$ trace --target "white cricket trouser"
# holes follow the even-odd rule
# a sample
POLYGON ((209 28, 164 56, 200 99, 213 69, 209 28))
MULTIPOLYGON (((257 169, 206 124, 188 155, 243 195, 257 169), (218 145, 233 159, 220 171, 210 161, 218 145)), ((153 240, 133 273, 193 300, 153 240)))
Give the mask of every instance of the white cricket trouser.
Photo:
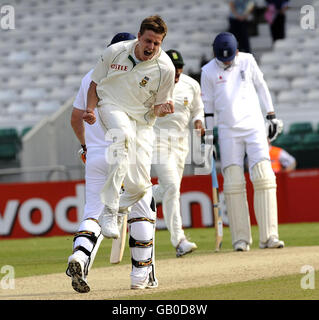
POLYGON ((161 139, 156 138, 156 152, 154 149, 153 162, 153 168, 158 178, 158 185, 153 186, 153 194, 155 201, 162 204, 164 219, 167 227, 171 235, 171 243, 176 248, 180 241, 185 238, 184 230, 182 228, 182 219, 180 209, 180 186, 183 174, 185 162, 188 152, 188 137, 178 138, 169 138, 161 137, 161 139))
POLYGON ((258 131, 251 131, 244 135, 230 138, 229 135, 219 138, 221 161, 222 171, 224 178, 224 191, 227 210, 229 218, 233 246, 238 240, 243 240, 250 244, 252 243, 249 214, 246 192, 246 183, 244 173, 244 161, 245 153, 247 153, 250 178, 253 184, 254 190, 254 209, 259 228, 260 238, 260 242, 266 242, 271 236, 278 237, 277 211, 276 186, 276 181, 275 176, 271 168, 268 143, 264 130, 258 131))
POLYGON ((108 168, 108 177, 101 193, 101 200, 109 210, 115 213, 119 211, 124 211, 144 196, 146 189, 152 187, 150 173, 153 144, 153 128, 148 125, 139 123, 131 118, 117 106, 113 105, 103 105, 98 108, 99 116, 106 133, 113 141, 107 151, 108 168), (125 191, 120 200, 120 189, 123 182, 125 191))
POLYGON ((89 147, 86 157, 85 174, 85 184, 86 200, 84 210, 83 220, 90 218, 98 219, 103 209, 104 205, 101 201, 100 194, 102 190, 106 180, 108 169, 108 165, 107 160, 105 154, 105 148, 101 147, 89 147))
POLYGON ((108 169, 107 161, 105 155, 105 147, 89 147, 86 155, 85 176, 85 188, 86 196, 83 219, 74 238, 73 249, 82 251, 82 256, 86 259, 85 268, 85 274, 87 275, 94 261, 97 252, 103 237, 101 233, 101 229, 97 221, 105 205, 101 202, 100 193, 105 183, 108 169))
POLYGON ((248 164, 250 171, 253 166, 259 162, 266 159, 270 160, 269 152, 269 148, 265 131, 262 129, 257 131, 250 131, 245 134, 243 133, 241 136, 229 137, 229 134, 225 135, 225 138, 222 130, 219 130, 219 139, 220 153, 222 172, 226 168, 231 165, 237 165, 243 168, 244 164, 244 160, 245 154, 247 152, 248 164))

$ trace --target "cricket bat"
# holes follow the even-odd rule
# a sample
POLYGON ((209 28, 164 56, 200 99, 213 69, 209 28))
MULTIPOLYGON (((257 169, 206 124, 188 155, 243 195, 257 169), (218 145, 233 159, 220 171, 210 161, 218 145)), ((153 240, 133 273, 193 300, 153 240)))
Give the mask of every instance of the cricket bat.
POLYGON ((222 216, 219 205, 219 196, 218 189, 219 187, 217 177, 215 162, 215 158, 212 158, 212 188, 213 206, 215 233, 215 242, 216 240, 215 248, 215 252, 221 251, 220 250, 222 245, 223 235, 223 225, 222 216))
POLYGON ((113 239, 110 257, 110 263, 112 264, 116 264, 120 263, 123 257, 126 242, 127 224, 127 215, 125 214, 124 216, 122 225, 120 231, 120 237, 117 239, 113 239))

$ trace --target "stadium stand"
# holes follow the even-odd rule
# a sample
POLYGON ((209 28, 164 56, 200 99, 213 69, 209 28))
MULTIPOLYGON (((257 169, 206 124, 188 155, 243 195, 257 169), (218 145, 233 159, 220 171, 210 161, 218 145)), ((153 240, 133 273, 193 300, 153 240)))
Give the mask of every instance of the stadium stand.
POLYGON ((18 161, 19 149, 20 151, 21 145, 21 139, 20 139, 18 131, 14 128, 8 128, 6 129, 0 129, 0 163, 4 165, 9 161, 18 161))
POLYGON ((291 152, 301 164, 297 167, 302 168, 311 168, 318 167, 319 149, 319 134, 315 132, 311 132, 313 133, 308 133, 303 136, 301 143, 291 147, 291 152))
POLYGON ((33 128, 29 126, 28 127, 24 127, 21 131, 20 138, 21 138, 26 134, 33 128))
POLYGON ((311 122, 295 122, 297 123, 292 123, 289 128, 289 134, 294 134, 294 135, 298 134, 299 135, 303 135, 311 133, 313 133, 313 128, 311 122))
MULTIPOLYGON (((204 54, 208 60, 212 56, 211 43, 214 34, 227 28, 227 20, 228 8, 227 4, 216 1, 180 1, 176 3, 166 0, 160 3, 153 1, 122 0, 118 1, 112 0, 106 5, 104 1, 97 0, 87 1, 75 1, 69 0, 53 2, 36 0, 27 3, 18 0, 10 2, 15 9, 16 30, 1 31, 2 42, 1 49, 1 78, 6 79, 2 91, 9 89, 15 90, 8 94, 11 102, 30 100, 35 108, 38 98, 44 100, 59 100, 61 104, 69 97, 75 94, 82 76, 95 65, 99 55, 116 32, 129 31, 137 33, 138 21, 150 14, 158 13, 166 20, 170 29, 175 31, 169 33, 165 41, 166 49, 179 46, 183 47, 187 71, 199 72, 200 60, 204 54), (190 37, 189 41, 181 41, 186 35, 190 37), (67 94, 60 93, 67 87, 67 94)), ((0 95, 0 102, 5 99, 0 95)))
MULTIPOLYGON (((159 2, 154 0, 111 0, 107 2, 100 0, 60 0, 56 1, 42 0, 23 1, 13 0, 9 4, 15 7, 15 30, 0 30, 1 37, 0 52, 0 128, 15 128, 21 136, 23 129, 33 127, 45 118, 59 110, 68 99, 74 97, 84 74, 94 66, 98 57, 115 33, 127 31, 137 34, 139 22, 145 17, 155 13, 161 15, 168 24, 169 31, 162 48, 166 50, 174 47, 182 52, 185 60, 185 72, 199 79, 200 67, 206 61, 212 58, 212 41, 217 33, 227 30, 229 9, 227 1, 211 0, 164 0, 159 2)), ((291 0, 287 18, 287 38, 272 44, 269 27, 261 17, 265 4, 263 0, 258 0, 256 9, 259 9, 258 25, 254 26, 255 35, 251 36, 251 46, 268 83, 275 103, 278 116, 284 120, 286 134, 291 123, 298 121, 310 121, 314 127, 319 118, 319 109, 317 105, 318 90, 313 86, 318 86, 319 66, 311 61, 319 61, 319 30, 302 30, 299 23, 300 17, 300 7, 305 4, 303 0, 291 0)), ((307 1, 314 4, 319 8, 318 1, 307 1)))
POLYGON ((302 137, 299 135, 295 135, 287 133, 286 134, 282 134, 274 141, 271 143, 275 146, 279 146, 286 150, 287 152, 292 153, 293 148, 300 145, 302 140, 302 137))
MULTIPOLYGON (((277 116, 283 120, 285 125, 284 130, 284 134, 278 138, 275 144, 286 149, 296 157, 299 168, 304 168, 319 167, 319 158, 317 148, 319 145, 318 141, 313 135, 319 119, 319 110, 318 106, 319 90, 318 78, 319 76, 318 58, 319 46, 319 35, 318 28, 312 29, 302 29, 300 23, 301 16, 300 9, 305 3, 301 0, 292 0, 287 15, 286 29, 287 33, 285 39, 277 40, 270 51, 261 55, 260 61, 260 65, 270 89, 274 100, 277 116)), ((312 5, 317 13, 319 6, 319 1, 308 1, 307 5, 312 5)))
MULTIPOLYGON (((32 127, 61 108, 68 99, 75 96, 80 84, 81 79, 90 69, 94 67, 99 56, 115 33, 127 31, 137 34, 139 23, 146 16, 157 13, 161 15, 167 22, 170 31, 165 40, 164 49, 177 48, 183 51, 184 59, 186 63, 185 72, 199 73, 201 58, 210 59, 212 55, 211 43, 214 35, 227 29, 228 4, 220 1, 193 1, 187 0, 174 2, 169 0, 165 0, 159 3, 154 0, 145 1, 135 0, 114 0, 106 2, 99 0, 84 1, 62 0, 57 1, 33 0, 27 3, 19 0, 14 0, 9 3, 15 8, 15 30, 0 30, 2 41, 0 45, 0 99, 1 109, 0 128, 14 128, 20 135, 20 140, 24 136, 23 129, 32 127), (188 41, 182 41, 186 36, 188 41)), ((18 152, 22 149, 11 149, 18 152)), ((9 150, 6 144, 3 148, 9 150)))

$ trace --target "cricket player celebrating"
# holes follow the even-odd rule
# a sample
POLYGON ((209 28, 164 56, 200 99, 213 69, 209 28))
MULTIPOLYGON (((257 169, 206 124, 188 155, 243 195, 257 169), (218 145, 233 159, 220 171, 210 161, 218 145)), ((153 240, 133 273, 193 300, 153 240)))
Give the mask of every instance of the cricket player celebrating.
POLYGON ((177 50, 170 50, 166 52, 171 59, 175 67, 175 85, 173 94, 174 108, 174 114, 161 118, 157 118, 154 128, 156 135, 153 158, 153 168, 158 178, 158 184, 153 186, 153 193, 156 203, 162 203, 164 219, 167 227, 171 235, 171 243, 176 249, 176 256, 179 257, 191 252, 197 248, 196 244, 187 240, 182 227, 182 220, 180 210, 180 186, 183 174, 185 162, 189 149, 188 139, 189 133, 189 124, 191 123, 193 129, 198 129, 204 133, 203 122, 204 124, 204 106, 201 97, 201 93, 199 83, 190 77, 182 73, 184 64, 182 56, 177 50))
MULTIPOLYGON (((87 108, 82 118, 91 125, 97 120, 93 110, 97 107, 102 127, 113 142, 107 150, 108 170, 108 177, 101 193, 101 199, 104 205, 103 211, 98 219, 101 229, 101 233, 107 238, 119 238, 120 234, 117 223, 118 213, 128 213, 130 207, 147 194, 152 199, 152 186, 150 173, 153 145, 153 126, 157 116, 161 117, 174 112, 172 97, 174 85, 174 67, 170 59, 165 52, 161 50, 161 44, 167 33, 167 26, 160 16, 151 16, 142 21, 138 35, 138 39, 117 43, 107 48, 99 60, 91 76, 92 80, 88 91, 87 108), (123 180, 125 190, 120 199, 120 193, 123 180)), ((143 261, 144 255, 138 255, 132 261, 135 267, 132 272, 136 271, 135 278, 140 278, 141 281, 147 281, 151 269, 149 265, 150 261, 143 261)), ((154 219, 151 217, 135 219, 131 227, 131 235, 135 238, 134 246, 146 246, 132 235, 140 232, 141 222, 154 219)))
POLYGON ((167 27, 164 21, 158 16, 152 16, 143 20, 138 35, 138 39, 119 43, 109 47, 99 60, 92 74, 92 81, 88 93, 88 102, 84 120, 91 124, 95 122, 94 109, 98 102, 98 110, 103 127, 113 142, 108 149, 109 175, 101 194, 105 207, 99 219, 103 235, 108 238, 119 238, 119 233, 117 222, 118 211, 127 213, 127 209, 144 196, 146 192, 151 192, 150 168, 153 145, 153 126, 157 116, 164 116, 174 111, 172 100, 172 94, 174 86, 174 66, 165 52, 161 50, 161 44, 167 32, 167 27), (123 180, 125 191, 120 199, 120 191, 123 180))
POLYGON ((252 242, 243 165, 245 153, 247 153, 250 176, 254 189, 254 209, 259 229, 260 248, 281 248, 285 245, 279 238, 278 233, 276 187, 276 181, 274 173, 271 167, 268 144, 259 99, 266 112, 268 135, 269 140, 274 140, 282 129, 282 121, 276 119, 270 94, 261 72, 252 54, 237 51, 237 41, 233 34, 224 32, 217 35, 213 43, 213 47, 215 58, 202 67, 201 81, 202 97, 204 104, 208 130, 213 128, 213 118, 209 117, 216 113, 217 117, 222 172, 224 179, 224 192, 234 251, 248 251, 252 242))
MULTIPOLYGON (((85 164, 85 176, 86 200, 83 219, 74 238, 73 245, 73 252, 68 261, 67 275, 71 276, 73 289, 81 293, 85 293, 90 291, 87 277, 101 242, 104 238, 101 232, 101 228, 97 220, 103 210, 104 205, 101 201, 100 194, 108 175, 108 162, 106 156, 105 151, 111 144, 113 140, 105 139, 105 132, 97 120, 92 126, 83 122, 83 113, 85 112, 87 103, 87 94, 91 81, 91 77, 93 70, 91 70, 82 78, 81 86, 74 102, 71 118, 71 125, 78 139, 82 146, 82 153, 85 164)), ((131 255, 133 264, 131 275, 131 289, 140 289, 157 287, 157 281, 155 277, 155 272, 153 254, 154 256, 153 248, 156 214, 154 201, 148 192, 138 203, 133 206, 129 216, 129 221, 139 221, 139 223, 131 223, 129 229, 131 236, 131 255), (146 277, 138 271, 137 265, 141 259, 145 265, 145 270, 149 271, 146 277), (137 242, 149 244, 142 247, 133 245, 137 242)), ((135 39, 135 36, 129 33, 119 33, 113 37, 110 45, 123 41, 135 39)), ((98 114, 95 110, 95 115, 98 119, 98 114)))

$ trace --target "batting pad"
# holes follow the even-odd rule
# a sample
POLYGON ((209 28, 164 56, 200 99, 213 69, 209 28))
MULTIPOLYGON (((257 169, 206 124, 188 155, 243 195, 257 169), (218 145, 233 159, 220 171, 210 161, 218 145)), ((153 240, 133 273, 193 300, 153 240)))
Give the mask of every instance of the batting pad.
POLYGON ((265 242, 272 236, 278 238, 277 204, 276 191, 276 178, 274 173, 272 169, 270 161, 264 160, 255 165, 252 169, 252 181, 254 188, 254 208, 257 221, 259 228, 260 242, 265 242))
POLYGON ((136 261, 147 261, 152 258, 153 252, 154 225, 148 221, 135 221, 130 223, 129 232, 130 230, 130 238, 129 242, 131 253, 132 258, 136 261))
POLYGON ((249 212, 246 191, 246 182, 243 169, 240 166, 234 165, 227 167, 224 171, 224 193, 229 221, 229 225, 232 237, 232 244, 234 245, 237 241, 242 240, 246 241, 248 244, 252 244, 251 230, 249 212))
POLYGON ((101 232, 101 228, 96 220, 91 218, 88 218, 81 222, 79 227, 79 231, 75 234, 74 241, 74 250, 78 249, 82 251, 86 254, 88 258, 87 262, 85 266, 85 273, 87 274, 91 267, 93 263, 98 249, 103 238, 101 232))
POLYGON ((75 234, 74 243, 74 248, 78 246, 81 246, 85 248, 90 252, 93 250, 94 244, 96 242, 95 238, 96 238, 100 235, 101 231, 101 229, 99 225, 95 219, 92 219, 88 218, 81 222, 81 223, 78 229, 79 231, 75 234))

